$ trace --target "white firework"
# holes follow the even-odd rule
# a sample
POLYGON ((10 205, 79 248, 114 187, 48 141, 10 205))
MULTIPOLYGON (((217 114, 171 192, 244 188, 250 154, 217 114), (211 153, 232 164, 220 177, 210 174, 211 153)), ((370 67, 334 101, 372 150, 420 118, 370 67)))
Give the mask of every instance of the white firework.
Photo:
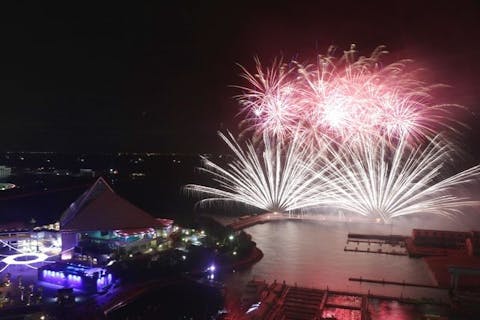
POLYGON ((222 201, 242 203, 271 212, 286 212, 321 205, 323 201, 318 195, 328 182, 323 183, 316 177, 324 171, 314 172, 318 155, 305 145, 296 134, 288 143, 280 139, 276 139, 267 135, 263 135, 262 145, 256 148, 251 142, 246 143, 244 150, 230 133, 226 136, 219 132, 220 136, 234 154, 234 160, 224 168, 214 163, 208 159, 204 158, 204 167, 200 169, 210 175, 218 185, 213 187, 198 185, 185 185, 186 190, 198 194, 211 196, 200 201, 200 205, 204 205, 222 201))
POLYGON ((338 146, 330 143, 328 155, 322 158, 320 167, 326 168, 317 177, 322 184, 328 184, 328 195, 319 194, 319 198, 330 197, 330 205, 369 217, 380 217, 385 223, 396 217, 413 214, 432 213, 438 215, 451 216, 460 212, 460 208, 479 204, 479 202, 466 197, 456 195, 455 189, 459 186, 476 180, 480 174, 480 166, 478 165, 443 179, 444 169, 445 164, 451 161, 452 147, 439 136, 435 136, 425 148, 420 147, 414 148, 409 147, 405 138, 397 140, 394 144, 383 139, 376 139, 358 138, 355 143, 338 146))

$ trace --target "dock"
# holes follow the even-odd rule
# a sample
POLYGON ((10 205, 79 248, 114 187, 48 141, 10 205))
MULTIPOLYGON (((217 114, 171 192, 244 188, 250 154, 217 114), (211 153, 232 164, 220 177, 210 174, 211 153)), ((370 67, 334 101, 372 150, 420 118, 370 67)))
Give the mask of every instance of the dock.
POLYGON ((448 307, 447 303, 431 301, 426 302, 404 297, 393 297, 381 295, 359 293, 333 290, 328 288, 324 289, 300 287, 296 285, 287 285, 285 282, 281 283, 275 282, 271 284, 259 281, 253 281, 248 284, 249 290, 249 301, 256 301, 255 304, 244 306, 248 311, 241 319, 246 320, 263 319, 268 320, 285 319, 283 320, 336 319, 358 319, 365 320, 370 319, 370 308, 379 301, 386 301, 386 303, 395 301, 401 304, 426 304, 443 306, 448 307), (257 298, 252 297, 253 292, 257 292, 257 298))
POLYGON ((291 319, 301 320, 318 319, 334 316, 340 309, 342 314, 348 313, 351 318, 356 318, 364 320, 369 319, 365 316, 369 313, 366 309, 362 311, 362 307, 368 304, 362 304, 363 296, 359 295, 344 296, 336 294, 327 290, 323 290, 311 288, 305 288, 293 286, 282 285, 282 289, 281 293, 276 300, 272 300, 271 294, 269 295, 270 299, 266 300, 261 310, 259 307, 259 315, 246 319, 265 319, 269 320, 282 319, 288 320, 291 319))
POLYGON ((423 284, 413 283, 402 281, 403 282, 381 279, 383 280, 373 279, 364 278, 360 277, 360 278, 351 277, 350 276, 349 281, 362 282, 389 285, 406 286, 427 288, 444 290, 445 289, 434 285, 423 284))
POLYGON ((323 215, 319 214, 292 214, 273 212, 268 212, 263 214, 253 215, 246 215, 239 218, 232 222, 225 225, 235 231, 239 231, 257 224, 261 224, 274 221, 302 221, 321 222, 319 223, 328 222, 338 222, 342 223, 349 222, 369 222, 376 223, 369 219, 358 217, 351 217, 347 219, 339 217, 338 218, 332 217, 327 217, 323 215))
POLYGON ((408 256, 408 253, 406 245, 406 240, 408 237, 400 235, 388 235, 366 234, 359 234, 349 233, 344 251, 348 252, 369 253, 383 254, 401 256, 408 256))

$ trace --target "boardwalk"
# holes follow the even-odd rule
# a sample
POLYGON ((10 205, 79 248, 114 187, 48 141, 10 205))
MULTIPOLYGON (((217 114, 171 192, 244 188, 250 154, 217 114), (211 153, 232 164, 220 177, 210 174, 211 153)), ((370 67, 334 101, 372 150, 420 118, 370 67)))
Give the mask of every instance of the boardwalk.
POLYGON ((364 320, 368 319, 368 298, 364 295, 330 291, 311 288, 306 288, 277 283, 276 282, 268 286, 261 282, 252 282, 263 288, 261 294, 261 301, 259 308, 247 314, 245 319, 259 319, 274 320, 278 319, 291 320, 300 320, 321 319, 330 318, 336 316, 342 316, 336 319, 353 319, 364 320))
POLYGON ((424 301, 415 300, 402 297, 394 297, 370 294, 365 294, 327 289, 325 290, 293 286, 276 282, 269 284, 262 281, 251 281, 248 286, 250 287, 250 292, 249 301, 256 301, 255 308, 250 308, 242 319, 247 320, 261 319, 270 320, 309 320, 332 319, 366 320, 371 318, 372 314, 377 308, 379 304, 387 303, 387 305, 395 301, 394 306, 400 313, 402 308, 408 310, 412 309, 407 305, 413 305, 426 304, 431 306, 435 305, 447 309, 449 305, 442 302, 424 301), (251 296, 256 292, 256 297, 251 296))
POLYGON ((392 255, 403 256, 407 256, 408 254, 405 243, 407 237, 400 235, 386 235, 364 234, 357 234, 349 233, 344 251, 364 253, 372 253, 392 255))
POLYGON ((352 217, 346 218, 341 216, 337 217, 327 216, 319 214, 293 214, 271 213, 263 213, 265 214, 243 216, 231 223, 226 225, 236 231, 238 231, 255 225, 269 222, 273 221, 290 220, 315 221, 320 222, 324 221, 343 222, 367 222, 376 223, 377 221, 365 218, 359 217, 352 217))

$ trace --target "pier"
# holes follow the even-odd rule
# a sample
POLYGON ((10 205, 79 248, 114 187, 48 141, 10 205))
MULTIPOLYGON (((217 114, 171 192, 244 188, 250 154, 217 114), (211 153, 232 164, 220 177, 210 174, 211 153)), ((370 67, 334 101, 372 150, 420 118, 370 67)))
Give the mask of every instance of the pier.
POLYGON ((367 319, 368 310, 364 307, 368 305, 362 302, 364 298, 362 295, 339 295, 332 291, 309 288, 305 288, 274 283, 269 288, 277 288, 278 295, 273 296, 272 291, 267 294, 268 298, 260 305, 259 314, 245 319, 265 319, 269 320, 282 319, 296 319, 300 320, 317 319, 321 319, 334 316, 336 314, 349 314, 350 317, 365 320, 367 319), (280 292, 277 287, 281 288, 280 292))
POLYGON ((273 221, 290 220, 300 220, 304 221, 327 222, 363 222, 378 223, 373 220, 360 217, 351 217, 347 218, 343 217, 337 217, 327 216, 320 214, 294 214, 278 213, 275 212, 271 213, 267 213, 255 215, 249 215, 241 217, 226 226, 231 227, 234 231, 238 231, 255 225, 269 222, 273 221))
POLYGON ((384 279, 379 280, 377 279, 372 279, 364 278, 360 277, 360 278, 351 277, 350 276, 349 281, 362 282, 379 284, 388 285, 406 286, 415 287, 419 287, 437 289, 444 290, 444 288, 439 288, 438 286, 425 284, 412 283, 403 281, 402 282, 386 280, 384 279))
POLYGON ((401 256, 407 256, 408 254, 405 242, 408 237, 400 235, 389 235, 367 234, 360 234, 348 233, 347 242, 344 251, 352 252, 371 253, 392 255, 401 256))
POLYGON ((397 235, 388 235, 370 234, 366 234, 348 233, 348 239, 352 241, 362 241, 382 243, 395 244, 405 243, 405 241, 408 237, 409 236, 397 235))
MULTIPOLYGON (((248 305, 245 306, 248 310, 242 319, 246 320, 261 319, 271 320, 280 319, 297 319, 301 320, 316 319, 357 319, 366 320, 371 318, 371 313, 372 304, 379 304, 374 301, 384 301, 387 303, 395 301, 401 304, 427 304, 448 307, 448 304, 438 301, 425 301, 403 297, 394 297, 382 295, 368 294, 334 290, 327 288, 323 289, 299 287, 296 285, 287 285, 285 282, 281 283, 276 282, 269 284, 263 281, 252 281, 248 285, 250 294, 248 302, 244 300, 248 305), (257 302, 254 304, 249 304, 252 300, 257 302), (256 298, 251 295, 256 293, 256 298), (254 306, 249 308, 249 305, 254 306)), ((386 284, 396 284, 392 281, 385 281, 386 284)), ((415 284, 405 283, 405 285, 417 285, 415 284)))

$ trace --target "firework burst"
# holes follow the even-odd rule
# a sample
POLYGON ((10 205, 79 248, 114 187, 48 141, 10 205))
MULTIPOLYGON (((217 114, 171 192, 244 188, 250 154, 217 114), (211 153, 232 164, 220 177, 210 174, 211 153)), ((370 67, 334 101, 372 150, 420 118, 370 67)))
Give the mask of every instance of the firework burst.
POLYGON ((328 196, 333 196, 330 200, 332 206, 370 217, 378 217, 387 222, 396 217, 413 214, 433 213, 438 215, 451 216, 459 212, 459 208, 467 206, 478 205, 479 201, 473 201, 466 197, 457 196, 455 189, 459 186, 478 180, 480 169, 478 165, 444 179, 446 163, 451 162, 453 150, 440 136, 435 136, 426 147, 409 148, 405 139, 401 139, 392 147, 391 143, 381 139, 361 138, 362 143, 356 142, 352 144, 345 143, 338 147, 332 144, 329 148, 328 156, 324 157, 321 162, 321 167, 328 167, 322 174, 317 176, 320 181, 328 185, 328 196))
POLYGON ((440 85, 431 85, 418 79, 418 70, 411 70, 412 60, 402 60, 382 67, 381 56, 386 53, 383 46, 377 47, 369 57, 356 57, 355 45, 351 46, 339 59, 335 58, 333 47, 329 49, 327 55, 319 55, 315 63, 304 65, 294 61, 287 64, 277 59, 270 68, 263 68, 260 61, 256 59, 256 72, 252 74, 242 67, 243 76, 251 86, 240 87, 244 93, 237 96, 246 118, 243 124, 250 130, 257 133, 272 133, 283 138, 297 132, 300 126, 307 135, 327 134, 335 139, 347 140, 352 136, 360 134, 364 135, 385 136, 389 139, 396 139, 400 136, 408 135, 411 141, 422 141, 435 136, 438 130, 446 128, 453 129, 452 110, 459 105, 435 104, 431 92, 440 85))
POLYGON ((218 133, 234 154, 234 158, 225 169, 206 158, 203 159, 204 166, 200 169, 212 177, 218 186, 212 187, 197 185, 186 185, 186 190, 199 194, 203 194, 211 197, 200 201, 201 206, 221 201, 242 203, 268 211, 275 212, 285 212, 320 205, 323 200, 317 196, 321 189, 326 187, 315 177, 323 171, 313 172, 316 161, 316 156, 300 139, 299 135, 294 135, 293 139, 287 143, 267 135, 263 136, 262 147, 256 148, 250 141, 243 149, 236 141, 231 134, 225 135, 218 133))
POLYGON ((386 222, 396 217, 414 214, 431 213, 450 217, 466 206, 479 205, 478 201, 460 195, 457 188, 480 178, 480 165, 452 175, 446 168, 454 152, 452 145, 438 134, 441 130, 456 131, 452 112, 458 105, 436 104, 432 92, 440 85, 431 85, 418 79, 418 70, 412 68, 410 59, 383 66, 380 59, 386 52, 383 46, 377 47, 369 57, 356 57, 355 45, 337 59, 332 46, 325 55, 319 55, 314 64, 302 64, 295 61, 287 63, 276 59, 270 68, 264 68, 256 58, 256 71, 252 74, 242 67, 244 77, 250 86, 240 87, 243 93, 237 96, 246 119, 240 124, 248 131, 253 131, 253 143, 240 144, 229 134, 220 136, 234 154, 234 160, 223 167, 205 158, 201 170, 209 175, 216 186, 187 185, 186 190, 207 196, 199 203, 205 205, 220 202, 238 202, 272 212, 288 212, 294 210, 306 210, 326 205, 339 208, 365 216, 379 218, 386 222))
POLYGON ((251 85, 247 87, 236 86, 245 93, 236 97, 242 107, 242 112, 245 113, 245 120, 241 122, 241 126, 245 126, 247 131, 253 131, 257 133, 269 133, 281 138, 289 136, 295 132, 298 123, 301 119, 298 112, 299 108, 299 103, 298 96, 292 76, 294 73, 294 69, 288 66, 281 60, 275 60, 270 68, 263 68, 258 58, 255 58, 256 66, 256 74, 249 73, 243 66, 239 66, 243 70, 242 77, 251 85))

